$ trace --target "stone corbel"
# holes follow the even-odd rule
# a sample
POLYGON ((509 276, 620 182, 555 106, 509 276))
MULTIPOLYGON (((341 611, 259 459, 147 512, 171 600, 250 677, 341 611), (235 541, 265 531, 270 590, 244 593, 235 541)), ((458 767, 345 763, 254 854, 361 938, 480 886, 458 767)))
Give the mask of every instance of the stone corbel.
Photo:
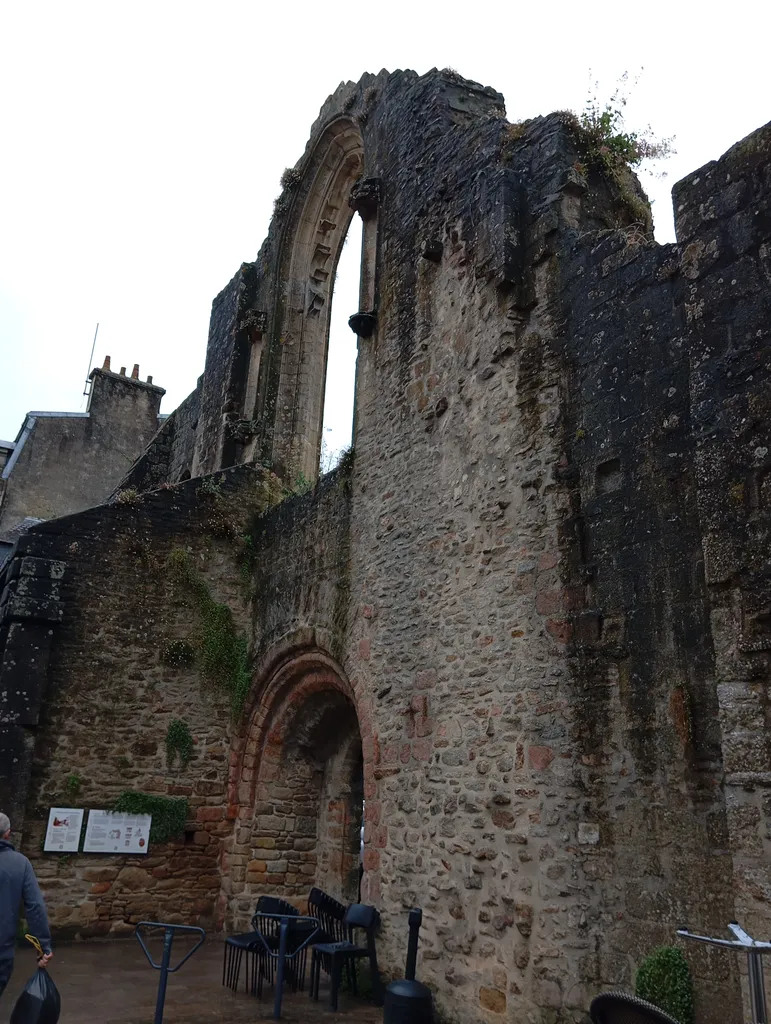
POLYGON ((365 177, 356 182, 352 187, 349 197, 349 206, 365 220, 377 213, 381 196, 381 190, 380 179, 375 177, 365 177))
POLYGON ((348 323, 353 332, 359 337, 367 338, 371 337, 375 330, 377 321, 375 312, 360 311, 349 318, 348 323))

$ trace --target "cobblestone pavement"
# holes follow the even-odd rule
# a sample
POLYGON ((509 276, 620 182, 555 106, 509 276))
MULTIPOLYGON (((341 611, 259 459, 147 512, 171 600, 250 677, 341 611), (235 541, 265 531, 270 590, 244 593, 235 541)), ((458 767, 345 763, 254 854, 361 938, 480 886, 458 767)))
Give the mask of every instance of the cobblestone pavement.
MULTIPOLYGON (((159 974, 150 968, 136 942, 125 940, 120 942, 82 943, 58 947, 49 969, 61 994, 62 1006, 60 1024, 153 1024, 159 974)), ((235 1024, 271 1019, 273 988, 268 988, 259 1001, 242 990, 235 994, 222 987, 222 944, 215 939, 207 942, 178 973, 169 976, 163 1024, 211 1024, 216 1021, 235 1024)), ((326 1009, 324 985, 318 1005, 308 999, 307 993, 285 996, 282 1018, 291 1024, 346 1022, 350 1024, 380 1024, 383 1011, 367 1003, 341 996, 339 1013, 331 1013, 326 1009)), ((18 994, 35 968, 34 954, 25 950, 17 954, 15 970, 8 988, 0 1001, 0 1024, 6 1024, 18 994)), ((185 946, 175 943, 173 962, 185 946)), ((151 949, 157 960, 161 959, 159 943, 151 949)))

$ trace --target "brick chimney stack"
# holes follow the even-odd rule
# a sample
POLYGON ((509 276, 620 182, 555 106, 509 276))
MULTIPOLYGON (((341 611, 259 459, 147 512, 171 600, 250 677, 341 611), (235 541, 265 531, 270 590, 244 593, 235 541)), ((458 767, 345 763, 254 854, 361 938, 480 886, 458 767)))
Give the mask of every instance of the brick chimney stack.
POLYGON ((154 384, 151 375, 146 382, 139 378, 139 364, 134 364, 131 375, 127 375, 125 366, 121 367, 119 374, 112 370, 110 356, 105 356, 103 365, 92 370, 90 377, 92 384, 89 399, 88 410, 94 422, 111 420, 122 415, 117 407, 124 403, 126 410, 125 416, 139 418, 148 417, 151 422, 157 423, 161 398, 165 393, 163 389, 154 384))

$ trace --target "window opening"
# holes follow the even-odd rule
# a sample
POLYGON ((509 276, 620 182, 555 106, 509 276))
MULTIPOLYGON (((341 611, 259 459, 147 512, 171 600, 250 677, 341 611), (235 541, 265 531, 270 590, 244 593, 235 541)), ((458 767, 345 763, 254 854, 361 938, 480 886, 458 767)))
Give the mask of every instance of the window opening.
POLYGON ((335 468, 343 454, 350 448, 353 438, 357 349, 357 338, 348 325, 348 317, 359 308, 359 299, 363 226, 360 216, 356 213, 350 223, 337 265, 332 293, 329 336, 327 351, 319 470, 321 475, 335 468))

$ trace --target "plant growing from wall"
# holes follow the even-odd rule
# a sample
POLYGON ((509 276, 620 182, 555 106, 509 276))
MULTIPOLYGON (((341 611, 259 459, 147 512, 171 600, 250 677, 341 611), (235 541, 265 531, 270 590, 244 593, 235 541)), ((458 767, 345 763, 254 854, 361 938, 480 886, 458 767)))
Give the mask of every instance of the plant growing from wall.
POLYGON ((635 991, 637 996, 652 1003, 672 1016, 682 1024, 694 1024, 693 986, 690 968, 684 955, 678 947, 664 946, 653 950, 642 962, 637 971, 635 981, 635 991))
POLYGON ((583 112, 577 118, 587 146, 587 159, 613 175, 621 162, 633 167, 638 167, 643 161, 658 161, 674 153, 673 138, 656 139, 650 126, 639 132, 628 130, 625 121, 625 110, 628 100, 628 73, 624 72, 612 95, 603 103, 598 99, 596 82, 585 104, 583 112))
POLYGON ((161 644, 160 652, 162 660, 169 665, 178 666, 182 666, 192 664, 195 660, 195 647, 187 640, 166 638, 161 644))
POLYGON ((247 637, 236 629, 231 609, 213 598, 207 584, 192 564, 190 557, 184 550, 176 549, 170 553, 168 561, 172 579, 187 589, 197 606, 200 619, 200 629, 197 634, 195 648, 196 659, 202 672, 206 677, 229 693, 233 712, 240 713, 250 686, 251 679, 247 637))
POLYGON ((196 490, 197 496, 209 496, 217 498, 222 497, 222 489, 221 485, 214 476, 210 476, 203 478, 196 490))
POLYGON ((140 502, 141 497, 137 489, 133 487, 129 487, 117 492, 114 501, 119 504, 136 504, 140 502))
POLYGON ((66 776, 64 789, 69 800, 75 800, 80 792, 83 780, 81 776, 76 772, 72 772, 66 776))
POLYGON ((306 477, 302 471, 300 471, 295 478, 294 483, 290 491, 290 494, 295 495, 302 495, 309 492, 313 487, 313 482, 306 477))
POLYGON ((167 766, 171 768, 177 756, 182 766, 187 765, 192 756, 194 747, 193 738, 187 724, 183 720, 175 719, 169 723, 165 741, 167 760, 167 766))
POLYGON ((183 832, 189 814, 188 801, 183 798, 173 798, 134 791, 124 791, 113 804, 112 810, 130 814, 152 814, 152 820, 149 840, 154 843, 164 843, 178 836, 183 832))
MULTIPOLYGON (((644 163, 654 163, 674 154, 673 138, 656 139, 649 125, 641 131, 630 130, 626 124, 625 111, 628 99, 628 74, 624 73, 609 99, 603 102, 598 99, 596 82, 581 113, 564 112, 564 121, 573 133, 581 159, 574 164, 575 171, 586 179, 590 169, 598 171, 616 186, 622 199, 638 225, 650 225, 650 211, 648 205, 636 187, 629 173, 629 168, 637 168, 644 163)), ((646 237, 643 231, 641 242, 646 237)))
POLYGON ((208 509, 206 524, 209 531, 212 535, 220 537, 234 537, 237 531, 237 526, 234 520, 219 478, 215 476, 204 477, 196 490, 196 494, 199 499, 208 509))
POLYGON ((355 461, 355 449, 352 445, 342 451, 336 467, 343 487, 350 489, 352 482, 353 472, 355 461))

